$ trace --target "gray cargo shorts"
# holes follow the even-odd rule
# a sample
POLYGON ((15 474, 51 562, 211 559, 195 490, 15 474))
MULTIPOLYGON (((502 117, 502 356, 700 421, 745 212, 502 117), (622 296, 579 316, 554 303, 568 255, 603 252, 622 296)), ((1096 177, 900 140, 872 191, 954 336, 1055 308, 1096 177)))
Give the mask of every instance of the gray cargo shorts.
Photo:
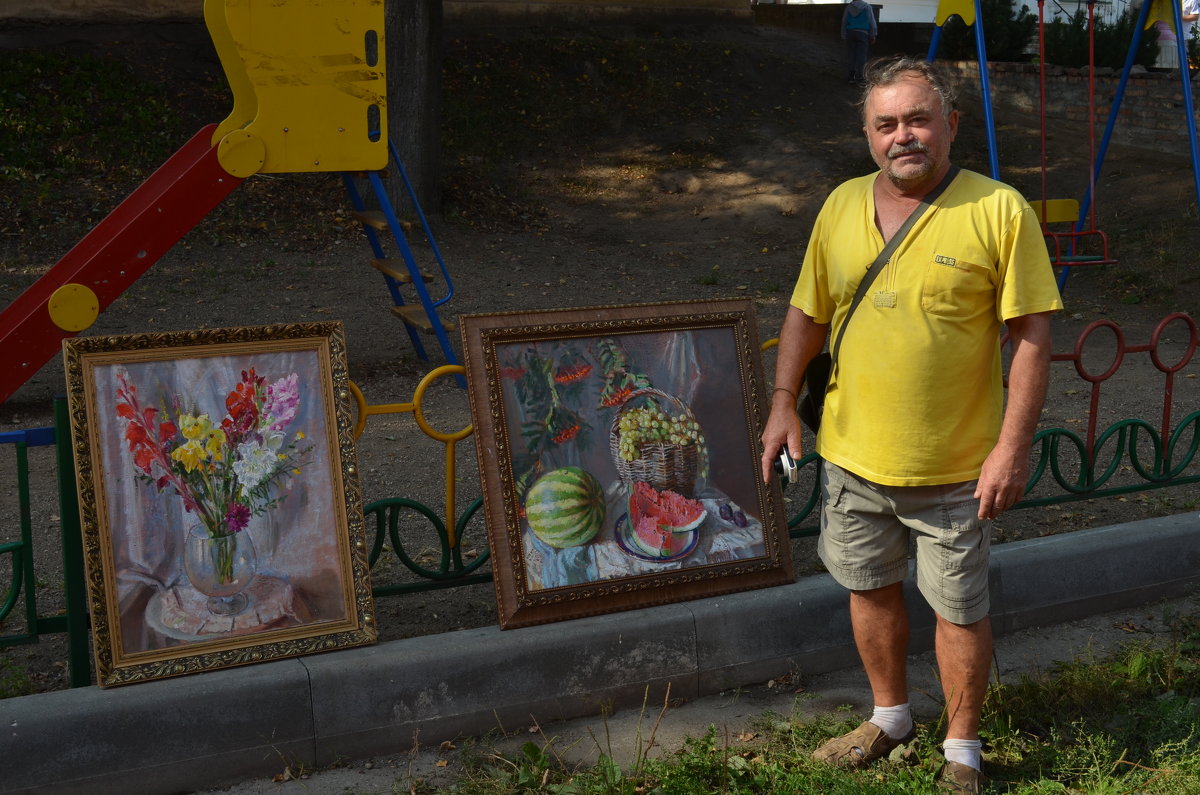
POLYGON ((938 615, 954 624, 971 624, 987 616, 989 610, 988 573, 991 521, 978 519, 978 500, 973 497, 977 481, 932 486, 898 487, 875 484, 828 462, 823 462, 821 478, 823 505, 818 555, 836 581, 850 590, 873 590, 902 581, 907 574, 910 548, 915 548, 918 589, 938 615))

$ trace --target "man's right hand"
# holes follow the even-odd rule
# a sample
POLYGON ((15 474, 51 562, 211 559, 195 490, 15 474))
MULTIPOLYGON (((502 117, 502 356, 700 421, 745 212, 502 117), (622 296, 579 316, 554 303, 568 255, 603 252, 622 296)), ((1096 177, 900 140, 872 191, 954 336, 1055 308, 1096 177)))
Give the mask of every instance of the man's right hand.
POLYGON ((780 334, 776 357, 775 388, 771 396, 771 410, 761 437, 763 448, 761 464, 764 481, 769 483, 773 470, 773 465, 781 449, 786 447, 793 458, 798 462, 803 453, 801 437, 802 427, 796 408, 803 382, 805 369, 824 346, 829 327, 829 323, 818 323, 795 306, 789 306, 780 334))
POLYGON ((763 452, 761 463, 764 482, 769 482, 774 473, 774 463, 779 457, 781 449, 786 448, 793 459, 799 461, 803 454, 802 439, 802 426, 796 411, 796 398, 786 390, 778 389, 773 393, 771 411, 761 437, 763 452))

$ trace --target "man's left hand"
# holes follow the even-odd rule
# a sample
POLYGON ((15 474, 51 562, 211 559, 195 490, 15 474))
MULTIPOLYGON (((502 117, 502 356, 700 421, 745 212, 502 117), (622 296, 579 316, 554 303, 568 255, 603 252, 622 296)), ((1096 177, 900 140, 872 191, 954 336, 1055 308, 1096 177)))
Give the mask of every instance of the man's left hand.
POLYGON ((1024 493, 1029 473, 1028 450, 1012 451, 996 446, 984 461, 974 495, 979 501, 979 519, 994 519, 1021 499, 1024 493))
POLYGON ((1023 496, 1030 469, 1029 454, 1038 418, 1043 406, 1048 382, 1051 343, 1050 312, 1044 312, 1010 318, 1007 322, 1013 349, 1007 402, 1003 424, 998 441, 983 463, 975 495, 980 502, 978 516, 982 519, 993 519, 1018 502, 1023 496))

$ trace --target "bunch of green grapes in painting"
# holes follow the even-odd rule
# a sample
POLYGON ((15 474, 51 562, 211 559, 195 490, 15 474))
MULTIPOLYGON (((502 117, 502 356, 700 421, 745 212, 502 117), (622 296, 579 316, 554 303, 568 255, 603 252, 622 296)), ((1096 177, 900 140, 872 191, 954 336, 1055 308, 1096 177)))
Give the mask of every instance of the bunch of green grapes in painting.
POLYGON ((632 409, 622 414, 618 420, 619 444, 619 456, 626 461, 634 461, 642 456, 642 447, 647 444, 666 443, 683 446, 704 444, 704 438, 699 424, 685 412, 671 416, 658 405, 652 404, 632 409))

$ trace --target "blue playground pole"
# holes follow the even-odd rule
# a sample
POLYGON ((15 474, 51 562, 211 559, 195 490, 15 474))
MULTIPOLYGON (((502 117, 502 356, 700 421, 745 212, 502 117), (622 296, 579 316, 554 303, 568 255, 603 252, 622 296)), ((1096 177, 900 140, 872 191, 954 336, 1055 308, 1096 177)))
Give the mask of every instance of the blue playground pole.
POLYGON ((940 40, 942 32, 942 26, 935 26, 931 38, 930 46, 928 52, 926 60, 931 62, 935 60, 940 44, 940 40))
MULTIPOLYGON (((1190 77, 1190 70, 1185 41, 1183 35, 1177 35, 1177 45, 1180 68, 1181 91, 1183 96, 1186 126, 1188 134, 1194 181, 1197 197, 1198 208, 1200 208, 1200 146, 1198 142, 1190 77)), ((1181 15, 1181 3, 1172 3, 1175 27, 1178 32, 1183 30, 1181 15)))
MULTIPOLYGON (((991 174, 993 179, 1000 180, 1000 171, 992 103, 981 7, 980 0, 974 0, 976 20, 973 26, 980 74, 980 87, 988 145, 991 174)), ((935 60, 940 43, 942 26, 935 24, 926 60, 931 62, 935 60)))

